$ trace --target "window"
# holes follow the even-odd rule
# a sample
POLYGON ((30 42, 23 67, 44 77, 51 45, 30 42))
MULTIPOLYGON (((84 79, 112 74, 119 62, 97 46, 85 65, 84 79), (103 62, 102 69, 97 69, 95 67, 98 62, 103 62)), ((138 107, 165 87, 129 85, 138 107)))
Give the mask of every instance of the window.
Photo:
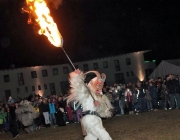
POLYGON ((11 90, 5 90, 5 93, 6 103, 11 95, 11 90))
POLYGON ((47 84, 44 84, 44 89, 47 90, 47 84))
POLYGON ((131 72, 131 76, 134 76, 134 72, 132 70, 131 72))
POLYGON ((58 69, 57 68, 53 68, 53 75, 58 75, 58 69))
POLYGON ((103 64, 103 68, 108 68, 108 64, 107 61, 104 61, 103 64))
POLYGON ((63 67, 63 72, 64 74, 68 74, 69 72, 68 67, 63 67))
POLYGON ((124 74, 122 73, 118 73, 114 75, 115 77, 115 82, 118 83, 124 83, 125 82, 124 78, 124 74))
POLYGON ((89 69, 88 64, 83 64, 84 71, 88 71, 89 69))
POLYGON ((60 81, 61 92, 63 93, 67 93, 68 90, 69 92, 69 81, 62 81, 61 83, 60 81))
POLYGON ((55 95, 56 93, 55 83, 50 83, 49 86, 51 95, 55 95))
POLYGON ((41 90, 41 86, 39 84, 38 86, 38 90, 41 90))
POLYGON ((126 72, 127 77, 129 77, 129 72, 126 72))
POLYGON ((120 67, 119 60, 114 60, 115 68, 116 71, 120 71, 120 67))
POLYGON ((24 84, 24 82, 23 73, 17 73, 18 81, 19 86, 25 85, 24 84))
POLYGON ((130 58, 126 58, 126 65, 131 65, 131 61, 130 58))
POLYGON ((43 77, 47 77, 48 75, 47 70, 42 70, 42 75, 43 77))
POLYGON ((35 86, 32 86, 32 91, 35 91, 35 86))
POLYGON ((31 78, 37 78, 37 74, 36 71, 31 71, 31 78))
POLYGON ((28 93, 28 87, 25 87, 25 92, 28 93))
POLYGON ((17 88, 17 94, 20 94, 20 90, 21 89, 17 88))
POLYGON ((5 84, 6 82, 10 82, 10 78, 9 75, 4 75, 4 80, 5 84))
POLYGON ((93 63, 93 66, 95 70, 99 68, 98 65, 98 63, 93 63))

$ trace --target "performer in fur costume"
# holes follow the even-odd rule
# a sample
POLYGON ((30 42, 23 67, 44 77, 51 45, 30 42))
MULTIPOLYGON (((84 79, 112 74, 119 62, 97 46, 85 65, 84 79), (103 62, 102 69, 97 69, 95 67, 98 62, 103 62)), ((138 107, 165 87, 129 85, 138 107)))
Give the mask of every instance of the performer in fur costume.
POLYGON ((29 133, 33 131, 33 126, 34 120, 38 115, 38 114, 35 110, 34 108, 29 101, 25 100, 22 100, 20 103, 20 104, 16 110, 17 117, 19 121, 21 121, 25 128, 25 130, 28 134, 29 133))
POLYGON ((82 126, 87 135, 85 136, 84 140, 98 140, 96 139, 103 140, 113 140, 103 126, 102 123, 101 117, 103 118, 107 118, 112 116, 110 109, 114 109, 106 96, 102 94, 102 90, 106 76, 105 74, 100 75, 99 72, 95 71, 90 71, 84 74, 83 72, 79 70, 75 70, 75 71, 70 73, 70 77, 69 79, 71 88, 70 93, 71 91, 71 94, 68 98, 68 102, 75 101, 82 105, 85 116, 81 119, 82 126), (89 73, 95 73, 96 77, 91 80, 87 86, 84 82, 85 76, 89 73))

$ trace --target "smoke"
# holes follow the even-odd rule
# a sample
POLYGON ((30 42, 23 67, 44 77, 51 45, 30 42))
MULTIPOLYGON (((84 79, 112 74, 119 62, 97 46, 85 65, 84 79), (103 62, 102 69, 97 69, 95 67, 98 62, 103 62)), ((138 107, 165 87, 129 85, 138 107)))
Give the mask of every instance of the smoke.
POLYGON ((58 9, 59 5, 61 5, 63 0, 45 0, 46 2, 47 3, 52 4, 53 8, 58 9))

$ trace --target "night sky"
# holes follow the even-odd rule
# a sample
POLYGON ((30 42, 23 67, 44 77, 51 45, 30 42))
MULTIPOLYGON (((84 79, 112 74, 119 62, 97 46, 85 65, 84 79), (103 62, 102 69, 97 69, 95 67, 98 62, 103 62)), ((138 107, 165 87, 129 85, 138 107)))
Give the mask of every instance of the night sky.
MULTIPOLYGON (((174 0, 170 1, 166 0, 63 0, 63 2, 58 9, 53 9, 51 5, 49 5, 51 12, 51 14, 58 26, 58 28, 62 35, 64 40, 64 44, 63 47, 71 58, 73 62, 111 56, 113 55, 145 50, 153 49, 154 58, 159 62, 163 59, 175 59, 180 57, 180 8, 179 0, 174 0)), ((42 36, 37 33, 39 28, 37 25, 27 25, 28 14, 22 13, 21 9, 24 5, 25 0, 4 0, 5 2, 0 2, 0 69, 8 69, 12 63, 17 67, 23 67, 41 65, 54 65, 56 64, 69 63, 61 48, 57 48, 50 44, 46 37, 42 36)))

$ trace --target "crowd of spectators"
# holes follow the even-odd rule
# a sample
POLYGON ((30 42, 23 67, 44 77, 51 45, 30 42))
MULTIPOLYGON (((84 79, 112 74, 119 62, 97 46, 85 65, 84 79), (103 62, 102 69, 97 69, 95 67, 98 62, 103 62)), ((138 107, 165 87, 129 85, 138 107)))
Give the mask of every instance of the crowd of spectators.
MULTIPOLYGON (((126 114, 136 114, 144 112, 155 111, 162 109, 166 110, 170 109, 180 108, 180 82, 179 77, 171 74, 164 79, 159 78, 156 80, 151 79, 147 81, 138 81, 135 83, 129 82, 126 84, 118 84, 116 83, 112 86, 105 86, 103 89, 103 93, 107 96, 114 107, 113 116, 120 116, 126 114)), ((34 119, 34 130, 38 130, 38 129, 51 127, 64 126, 69 123, 79 123, 81 118, 83 117, 82 107, 73 101, 69 104, 66 103, 66 99, 69 94, 65 94, 61 96, 56 95, 52 95, 45 97, 41 97, 38 95, 34 95, 30 96, 27 100, 29 100, 34 108, 38 114, 38 117, 34 119)), ((7 103, 0 103, 0 133, 11 131, 10 127, 10 118, 11 114, 10 110, 11 106, 18 108, 20 102, 15 102, 10 96, 7 103)), ((17 120, 17 127, 19 130, 24 130, 24 127, 21 122, 17 120)))
POLYGON ((159 78, 157 80, 151 79, 147 81, 143 81, 143 82, 138 81, 135 83, 128 82, 127 84, 116 84, 115 82, 114 86, 108 87, 104 87, 104 92, 108 97, 115 108, 115 110, 114 115, 118 116, 126 114, 131 114, 152 111, 156 111, 160 109, 162 109, 166 110, 170 109, 180 108, 180 81, 178 76, 174 76, 173 74, 168 74, 165 79, 159 78))

